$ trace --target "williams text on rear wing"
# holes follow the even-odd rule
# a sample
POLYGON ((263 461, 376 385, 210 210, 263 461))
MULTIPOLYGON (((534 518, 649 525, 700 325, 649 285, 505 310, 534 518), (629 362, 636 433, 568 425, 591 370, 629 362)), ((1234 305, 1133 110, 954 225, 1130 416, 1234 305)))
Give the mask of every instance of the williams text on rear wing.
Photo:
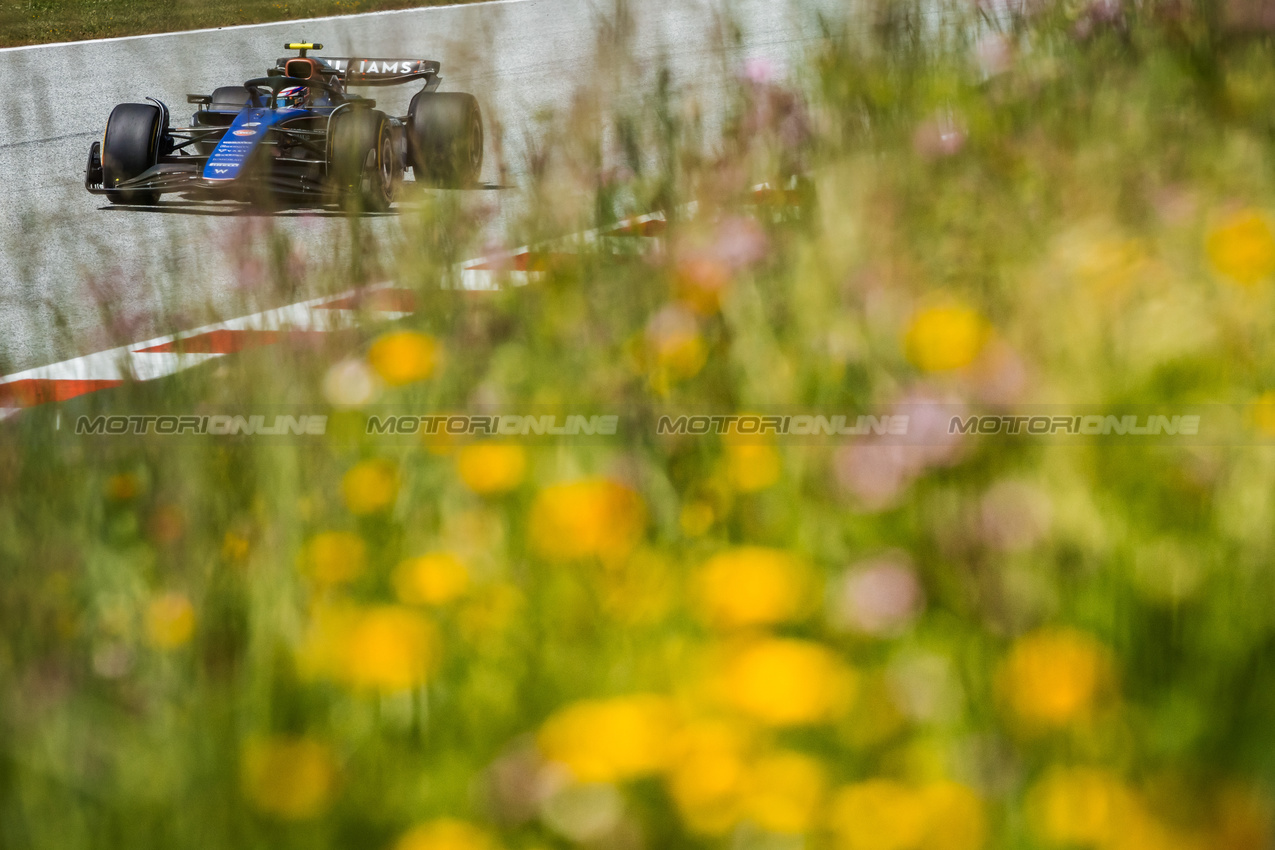
MULTIPOLYGON (((441 66, 437 61, 413 59, 339 57, 328 57, 312 56, 321 66, 335 73, 347 86, 374 86, 393 85, 420 79, 437 79, 441 66)), ((276 67, 283 68, 288 58, 280 58, 276 67)))

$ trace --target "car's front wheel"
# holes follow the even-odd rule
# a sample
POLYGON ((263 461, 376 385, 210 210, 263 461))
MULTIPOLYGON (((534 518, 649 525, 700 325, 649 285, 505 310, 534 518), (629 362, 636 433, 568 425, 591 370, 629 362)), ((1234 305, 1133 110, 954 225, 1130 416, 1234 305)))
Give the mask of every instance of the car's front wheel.
POLYGON ((358 108, 337 116, 329 140, 329 175, 338 199, 344 207, 368 211, 386 211, 393 204, 400 183, 403 167, 396 152, 389 120, 382 112, 358 108))
POLYGON ((119 184, 135 178, 157 163, 164 130, 162 112, 158 106, 151 104, 128 103, 116 106, 108 120, 101 148, 101 158, 103 185, 108 191, 108 199, 113 203, 136 204, 154 204, 158 198, 158 192, 132 189, 115 189, 119 184))

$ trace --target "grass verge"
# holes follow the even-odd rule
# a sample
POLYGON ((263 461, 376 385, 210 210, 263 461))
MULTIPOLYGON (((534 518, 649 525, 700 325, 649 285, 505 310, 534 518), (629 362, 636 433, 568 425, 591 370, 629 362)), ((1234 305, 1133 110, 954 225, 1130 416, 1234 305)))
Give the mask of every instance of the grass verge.
POLYGON ((200 29, 452 4, 466 0, 287 0, 281 3, 270 0, 13 0, 0 10, 0 47, 47 43, 200 29))

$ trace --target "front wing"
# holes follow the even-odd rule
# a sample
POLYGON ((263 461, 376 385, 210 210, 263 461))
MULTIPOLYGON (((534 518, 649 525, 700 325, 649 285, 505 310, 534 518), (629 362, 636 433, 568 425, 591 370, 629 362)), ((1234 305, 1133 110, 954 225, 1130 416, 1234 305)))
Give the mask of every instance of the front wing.
POLYGON ((327 182, 327 133, 323 130, 299 129, 279 127, 271 128, 270 136, 261 143, 271 155, 264 161, 267 167, 248 169, 234 180, 210 180, 203 177, 204 168, 210 157, 209 149, 217 144, 230 128, 226 127, 172 128, 167 135, 173 143, 170 149, 159 157, 157 164, 136 177, 109 188, 105 187, 101 161, 101 143, 96 141, 91 145, 85 176, 85 189, 91 193, 105 195, 125 190, 165 193, 187 193, 225 197, 240 196, 255 190, 266 190, 275 195, 314 198, 331 194, 327 182), (277 155, 283 149, 311 154, 309 156, 277 155))

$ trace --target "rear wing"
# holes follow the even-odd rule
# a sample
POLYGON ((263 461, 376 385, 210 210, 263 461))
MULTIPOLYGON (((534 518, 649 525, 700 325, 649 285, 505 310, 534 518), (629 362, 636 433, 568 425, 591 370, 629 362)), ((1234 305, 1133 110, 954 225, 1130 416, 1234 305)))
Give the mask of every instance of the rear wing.
MULTIPOLYGON (((400 84, 419 79, 437 78, 442 66, 437 61, 414 59, 395 59, 344 57, 328 57, 312 56, 325 70, 334 74, 348 86, 379 86, 400 84)), ((296 57, 286 57, 278 60, 276 67, 282 69, 288 60, 296 57)))

